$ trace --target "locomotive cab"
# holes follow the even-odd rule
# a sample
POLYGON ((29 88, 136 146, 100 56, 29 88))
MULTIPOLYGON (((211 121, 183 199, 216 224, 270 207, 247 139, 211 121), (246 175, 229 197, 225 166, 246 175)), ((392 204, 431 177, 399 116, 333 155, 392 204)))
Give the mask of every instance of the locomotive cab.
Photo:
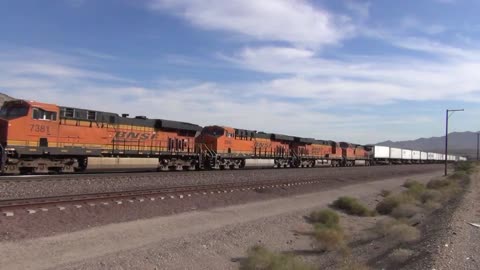
POLYGON ((21 100, 12 100, 4 103, 0 111, 0 122, 1 166, 2 172, 11 173, 18 173, 19 169, 17 165, 22 164, 19 159, 20 156, 27 157, 34 154, 39 151, 43 152, 45 148, 49 146, 49 138, 51 141, 57 132, 59 123, 57 118, 58 112, 58 107, 54 105, 21 100))

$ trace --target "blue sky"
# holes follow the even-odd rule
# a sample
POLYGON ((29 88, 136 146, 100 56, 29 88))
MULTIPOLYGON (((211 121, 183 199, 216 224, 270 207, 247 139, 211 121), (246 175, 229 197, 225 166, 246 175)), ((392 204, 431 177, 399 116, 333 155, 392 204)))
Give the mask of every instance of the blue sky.
POLYGON ((451 119, 451 131, 479 130, 480 76, 480 23, 477 12, 480 8, 480 1, 464 0, 371 1, 283 0, 146 0, 142 1, 112 0, 75 0, 25 1, 0 1, 0 91, 19 98, 130 114, 192 122, 204 125, 216 124, 303 136, 366 143, 443 135, 445 108, 465 108, 465 112, 455 114, 451 119))

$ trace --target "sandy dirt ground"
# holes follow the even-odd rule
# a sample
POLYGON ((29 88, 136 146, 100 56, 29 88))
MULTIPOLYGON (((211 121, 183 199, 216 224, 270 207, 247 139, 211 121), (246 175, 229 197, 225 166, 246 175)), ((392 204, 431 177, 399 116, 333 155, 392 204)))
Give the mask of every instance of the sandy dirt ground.
MULTIPOLYGON (((312 250, 310 237, 302 233, 308 231, 311 227, 304 218, 311 210, 326 206, 339 196, 353 196, 373 203, 379 192, 384 189, 390 190, 400 188, 406 179, 411 179, 424 181, 440 175, 441 171, 431 173, 412 175, 347 186, 331 190, 213 209, 189 212, 176 215, 112 224, 66 234, 61 234, 47 237, 0 243, 0 269, 223 269, 238 269, 238 260, 244 256, 247 248, 255 244, 263 244, 274 250, 303 252, 306 257, 312 250)), ((349 230, 360 230, 364 228, 355 228, 354 219, 349 219, 343 225, 349 230)), ((366 222, 375 223, 377 216, 366 222)))
POLYGON ((472 178, 470 188, 449 221, 446 225, 446 229, 443 235, 437 256, 434 256, 433 269, 441 270, 454 269, 480 269, 480 227, 473 226, 468 223, 480 224, 480 174, 476 173, 472 178))

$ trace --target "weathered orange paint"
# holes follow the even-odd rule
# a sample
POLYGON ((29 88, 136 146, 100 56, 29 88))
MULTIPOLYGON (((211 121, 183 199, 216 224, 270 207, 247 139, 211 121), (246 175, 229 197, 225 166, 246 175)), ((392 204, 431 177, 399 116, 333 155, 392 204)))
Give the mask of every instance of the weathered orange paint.
POLYGON ((104 152, 108 153, 115 150, 115 154, 121 154, 126 151, 194 153, 195 149, 195 145, 194 136, 182 135, 175 131, 156 130, 150 127, 102 123, 88 120, 81 120, 65 119, 60 117, 60 108, 53 104, 49 104, 30 101, 22 101, 23 105, 28 106, 28 113, 26 116, 8 120, 8 129, 6 133, 6 138, 0 138, 2 143, 6 142, 8 147, 23 146, 39 146, 40 138, 47 138, 49 147, 67 147, 71 146, 80 147, 88 149, 100 149, 104 152), (33 108, 38 108, 48 111, 57 113, 56 120, 33 119, 33 108))
POLYGON ((245 155, 245 156, 268 157, 290 157, 290 151, 289 144, 285 142, 273 140, 269 138, 241 137, 235 135, 235 129, 230 127, 214 126, 204 127, 201 135, 197 137, 196 142, 201 145, 206 149, 210 149, 219 155, 225 155, 227 154, 240 156, 245 155), (212 134, 214 130, 218 133, 215 135, 212 134))

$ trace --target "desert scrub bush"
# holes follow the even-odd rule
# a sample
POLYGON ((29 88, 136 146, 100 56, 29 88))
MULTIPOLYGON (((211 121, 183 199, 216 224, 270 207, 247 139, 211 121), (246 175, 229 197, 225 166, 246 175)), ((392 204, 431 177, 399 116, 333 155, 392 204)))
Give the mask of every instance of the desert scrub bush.
POLYGON ((421 196, 421 202, 424 204, 428 202, 435 202, 439 203, 443 201, 444 198, 442 192, 439 191, 434 189, 427 189, 421 196))
POLYGON ((402 263, 406 261, 411 257, 413 256, 414 252, 413 250, 406 249, 402 248, 398 248, 391 252, 388 256, 389 259, 397 263, 402 263))
POLYGON ((404 223, 401 221, 397 220, 393 218, 387 217, 389 218, 381 219, 380 219, 375 225, 373 229, 374 232, 382 236, 386 236, 388 232, 388 228, 396 224, 404 223))
POLYGON ((391 212, 391 216, 398 219, 406 218, 410 218, 417 214, 422 212, 422 209, 416 205, 411 203, 404 203, 406 204, 401 204, 392 210, 394 211, 391 212))
POLYGON ((332 206, 338 209, 340 209, 346 212, 347 214, 361 216, 370 216, 374 215, 374 212, 369 209, 355 198, 350 197, 346 196, 339 197, 339 198, 333 202, 332 206))
POLYGON ((338 250, 343 250, 346 248, 345 237, 343 231, 340 227, 328 227, 323 224, 319 223, 314 225, 314 235, 313 233, 314 238, 317 242, 318 248, 329 251, 338 250))
POLYGON ((420 231, 416 228, 405 223, 401 221, 393 219, 388 219, 384 220, 378 221, 375 227, 376 232, 383 236, 387 237, 393 241, 401 243, 405 243, 414 241, 420 239, 420 231))
POLYGON ((390 227, 387 234, 390 238, 402 243, 410 242, 418 240, 420 237, 420 231, 416 228, 414 227, 404 223, 405 224, 397 224, 390 227))
POLYGON ((441 192, 443 200, 447 200, 456 194, 461 191, 461 190, 460 186, 458 182, 450 179, 431 179, 427 184, 427 188, 441 192))
POLYGON ((402 193, 390 195, 386 197, 381 201, 377 204, 376 209, 377 212, 381 214, 386 215, 390 214, 393 210, 395 208, 402 204, 407 203, 415 203, 417 199, 410 194, 405 192, 402 192, 402 193))
POLYGON ((454 164, 454 168, 455 172, 462 171, 463 171, 468 174, 470 174, 474 171, 475 167, 475 166, 472 162, 468 162, 469 161, 465 162, 458 162, 454 164))
POLYGON ((406 181, 404 185, 407 189, 405 192, 413 197, 417 200, 419 200, 426 189, 426 186, 423 184, 417 181, 406 181))
POLYGON ((429 181, 426 186, 430 189, 440 189, 452 185, 452 181, 451 181, 447 179, 433 179, 429 181))
POLYGON ((254 246, 248 250, 247 254, 247 258, 241 263, 240 269, 243 270, 313 270, 313 268, 308 265, 292 255, 275 253, 262 246, 254 246))
POLYGON ((404 187, 408 189, 409 188, 414 185, 421 185, 421 183, 415 180, 409 179, 408 179, 404 182, 403 187, 404 187))
POLYGON ((448 177, 448 178, 453 180, 468 181, 470 177, 468 172, 464 171, 455 171, 453 174, 448 177))
POLYGON ((315 211, 311 212, 309 216, 309 220, 314 223, 319 223, 323 224, 328 227, 333 228, 335 228, 339 226, 339 218, 338 214, 334 211, 329 209, 322 209, 324 210, 315 211))

